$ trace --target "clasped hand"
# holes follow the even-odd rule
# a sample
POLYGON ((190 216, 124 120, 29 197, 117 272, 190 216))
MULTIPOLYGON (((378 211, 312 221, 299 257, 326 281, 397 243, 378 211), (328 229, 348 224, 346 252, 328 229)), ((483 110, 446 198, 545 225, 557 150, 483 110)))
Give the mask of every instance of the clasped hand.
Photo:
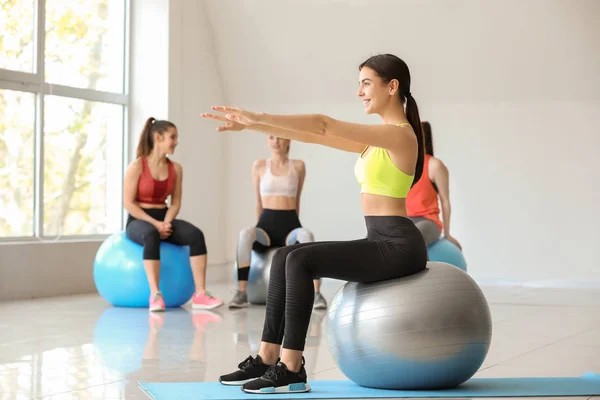
POLYGON ((163 240, 168 238, 172 233, 172 227, 170 223, 165 221, 159 221, 156 225, 157 230, 159 231, 160 237, 163 240))

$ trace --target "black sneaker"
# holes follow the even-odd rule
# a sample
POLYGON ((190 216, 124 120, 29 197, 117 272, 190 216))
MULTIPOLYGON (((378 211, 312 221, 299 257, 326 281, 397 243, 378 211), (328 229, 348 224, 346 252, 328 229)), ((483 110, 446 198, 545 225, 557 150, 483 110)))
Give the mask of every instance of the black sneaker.
POLYGON ((304 366, 304 356, 302 359, 302 366, 300 372, 296 373, 288 370, 285 364, 279 362, 268 369, 263 376, 257 379, 250 381, 242 386, 242 391, 249 393, 265 394, 284 393, 298 393, 307 392, 311 390, 310 386, 307 382, 307 375, 304 366))
POLYGON ((260 356, 258 355, 254 359, 251 355, 238 365, 239 370, 232 373, 220 376, 219 382, 225 385, 242 385, 258 378, 267 372, 271 365, 264 364, 260 356))

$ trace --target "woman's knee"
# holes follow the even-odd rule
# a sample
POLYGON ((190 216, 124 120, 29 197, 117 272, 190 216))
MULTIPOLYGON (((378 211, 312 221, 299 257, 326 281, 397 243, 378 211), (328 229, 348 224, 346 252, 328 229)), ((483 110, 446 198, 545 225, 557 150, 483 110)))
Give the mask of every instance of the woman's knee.
POLYGON ((239 247, 246 247, 251 248, 253 243, 256 239, 256 235, 255 228, 253 227, 246 227, 241 230, 239 234, 238 243, 239 247))
POLYGON ((299 243, 303 243, 314 242, 314 237, 313 233, 309 230, 305 228, 301 228, 298 232, 296 238, 296 239, 299 243))
POLYGON ((156 228, 152 227, 152 229, 148 229, 143 236, 143 256, 145 260, 160 260, 160 244, 161 240, 159 231, 156 228))
POLYGON ((286 240, 287 245, 292 245, 296 243, 305 243, 314 242, 314 237, 311 231, 305 228, 301 227, 302 228, 297 228, 290 232, 286 240))
POLYGON ((194 226, 190 234, 191 241, 190 250, 190 256, 205 255, 207 252, 204 234, 199 228, 194 226))
POLYGON ((286 269, 286 273, 297 270, 300 268, 310 268, 310 248, 300 248, 292 251, 288 253, 285 262, 286 269))

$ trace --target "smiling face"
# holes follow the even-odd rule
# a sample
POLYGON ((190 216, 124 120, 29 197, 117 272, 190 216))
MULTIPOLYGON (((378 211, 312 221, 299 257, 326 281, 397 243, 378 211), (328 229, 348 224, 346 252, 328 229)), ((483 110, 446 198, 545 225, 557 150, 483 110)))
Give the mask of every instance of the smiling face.
POLYGON ((163 154, 173 154, 178 143, 178 133, 176 128, 168 128, 163 134, 155 133, 155 142, 158 147, 159 152, 163 154))
POLYGON ((372 69, 366 66, 359 71, 359 86, 357 94, 363 102, 366 114, 378 114, 388 106, 395 96, 398 97, 398 84, 397 79, 387 83, 372 69))
POLYGON ((268 144, 270 149, 273 154, 281 155, 285 155, 289 152, 290 140, 288 139, 277 137, 269 134, 268 140, 268 144))

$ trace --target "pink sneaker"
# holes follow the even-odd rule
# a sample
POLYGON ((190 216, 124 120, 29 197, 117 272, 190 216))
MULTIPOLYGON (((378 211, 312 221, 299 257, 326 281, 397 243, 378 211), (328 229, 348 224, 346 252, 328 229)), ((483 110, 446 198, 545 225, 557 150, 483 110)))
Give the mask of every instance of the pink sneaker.
POLYGON ((204 310, 194 310, 192 315, 192 319, 194 327, 200 329, 204 331, 208 323, 212 323, 221 322, 223 318, 218 314, 212 311, 204 310))
POLYGON ((223 301, 212 296, 206 291, 203 293, 195 293, 192 298, 192 309, 213 309, 222 305, 223 301))
POLYGON ((165 311, 165 307, 166 308, 162 294, 159 292, 152 296, 152 294, 149 300, 149 310, 152 311, 165 311))

